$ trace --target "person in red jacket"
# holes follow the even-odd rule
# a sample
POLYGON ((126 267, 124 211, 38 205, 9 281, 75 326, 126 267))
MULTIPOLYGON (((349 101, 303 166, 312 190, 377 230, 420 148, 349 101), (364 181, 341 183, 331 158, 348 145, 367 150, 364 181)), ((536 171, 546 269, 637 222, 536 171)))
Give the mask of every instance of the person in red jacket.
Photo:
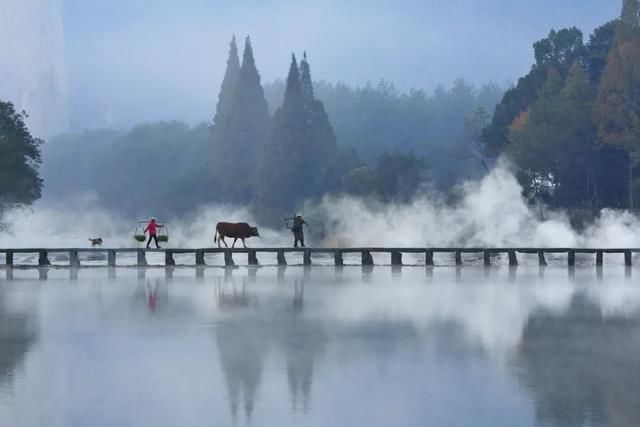
POLYGON ((152 217, 147 226, 144 230, 144 232, 149 234, 149 239, 146 246, 149 249, 152 239, 155 241, 156 248, 160 248, 157 237, 158 228, 162 228, 164 226, 162 225, 157 223, 155 218, 152 217))

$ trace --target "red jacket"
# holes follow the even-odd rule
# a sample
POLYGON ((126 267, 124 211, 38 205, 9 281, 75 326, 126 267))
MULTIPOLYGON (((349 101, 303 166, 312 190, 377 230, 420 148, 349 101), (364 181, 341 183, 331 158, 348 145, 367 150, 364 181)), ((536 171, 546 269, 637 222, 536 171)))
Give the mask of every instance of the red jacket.
POLYGON ((157 232, 158 226, 157 222, 155 220, 151 220, 148 224, 144 231, 145 232, 149 231, 148 232, 150 236, 157 236, 157 232))

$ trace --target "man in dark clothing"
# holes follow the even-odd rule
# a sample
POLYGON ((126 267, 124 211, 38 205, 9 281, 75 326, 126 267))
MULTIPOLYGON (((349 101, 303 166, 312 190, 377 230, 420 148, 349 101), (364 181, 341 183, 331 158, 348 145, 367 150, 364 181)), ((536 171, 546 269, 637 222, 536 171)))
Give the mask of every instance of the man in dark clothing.
POLYGON ((292 218, 293 222, 291 229, 294 235, 294 247, 298 247, 298 242, 300 243, 301 247, 305 247, 304 240, 304 235, 303 226, 307 224, 302 217, 302 215, 298 213, 292 218))

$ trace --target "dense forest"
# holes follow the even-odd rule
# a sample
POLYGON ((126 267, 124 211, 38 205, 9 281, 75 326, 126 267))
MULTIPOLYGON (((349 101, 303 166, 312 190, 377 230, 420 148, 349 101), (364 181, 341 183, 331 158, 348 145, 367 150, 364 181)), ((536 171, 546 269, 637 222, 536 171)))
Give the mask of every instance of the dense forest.
POLYGON ((640 5, 638 0, 624 0, 621 18, 598 27, 585 44, 582 32, 575 28, 552 31, 547 38, 534 44, 535 62, 530 72, 519 80, 516 86, 508 91, 496 109, 491 124, 482 131, 481 139, 486 154, 495 157, 505 153, 515 163, 527 197, 559 207, 578 207, 585 208, 622 207, 634 208, 640 192, 640 181, 638 167, 640 159, 640 105, 637 101, 640 91, 640 5))
MULTIPOLYGON (((413 152, 428 161, 429 175, 440 189, 447 190, 461 179, 476 178, 484 171, 477 169, 478 163, 471 160, 463 147, 473 143, 474 133, 464 126, 470 120, 488 120, 491 113, 504 94, 504 90, 496 84, 487 84, 478 88, 463 79, 457 79, 449 90, 440 85, 431 93, 415 89, 402 93, 387 81, 353 88, 341 83, 333 84, 323 81, 316 82, 314 86, 315 95, 325 106, 341 147, 353 149, 367 165, 375 165, 382 154, 390 151, 413 152)), ((280 105, 284 94, 285 82, 278 81, 265 84, 265 94, 270 107, 280 105)))
POLYGON ((241 56, 235 38, 231 41, 225 75, 211 122, 193 126, 177 122, 144 123, 129 130, 101 129, 57 136, 43 145, 42 182, 38 173, 41 141, 32 137, 10 103, 2 104, 0 151, 4 187, 0 188, 1 203, 29 204, 43 194, 48 201, 64 201, 92 192, 100 205, 129 216, 154 214, 166 218, 194 210, 200 205, 217 202, 251 206, 259 221, 274 223, 281 215, 328 193, 374 197, 387 202, 407 202, 425 188, 447 193, 463 180, 481 178, 501 156, 509 158, 530 201, 566 208, 634 208, 640 193, 640 0, 624 0, 621 17, 596 29, 586 42, 577 28, 554 30, 533 45, 534 63, 530 71, 505 92, 495 83, 477 87, 459 78, 449 89, 439 85, 432 93, 421 90, 400 91, 387 81, 358 87, 312 79, 310 58, 292 56, 286 79, 262 84, 250 39, 246 38, 241 56))
POLYGON ((449 90, 441 86, 430 94, 421 90, 401 92, 388 82, 357 87, 312 80, 310 62, 305 53, 300 62, 292 58, 287 79, 262 85, 249 38, 245 42, 241 61, 235 38, 231 41, 226 70, 212 123, 192 126, 177 122, 144 123, 128 131, 106 129, 59 135, 44 145, 42 173, 45 178, 45 198, 49 201, 65 201, 71 196, 93 193, 103 206, 129 216, 153 213, 167 218, 192 211, 202 204, 218 202, 253 206, 256 216, 265 222, 272 222, 311 199, 330 193, 343 193, 377 197, 387 201, 407 201, 426 185, 445 191, 464 179, 481 177, 487 167, 465 150, 477 143, 480 128, 487 122, 494 107, 502 97, 502 89, 492 84, 477 88, 460 78, 449 90))

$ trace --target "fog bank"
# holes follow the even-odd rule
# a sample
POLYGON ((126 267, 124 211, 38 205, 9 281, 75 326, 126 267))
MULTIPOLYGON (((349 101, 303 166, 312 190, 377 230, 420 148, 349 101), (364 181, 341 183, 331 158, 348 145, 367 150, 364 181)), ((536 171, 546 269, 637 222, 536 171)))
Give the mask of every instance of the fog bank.
POLYGON ((636 247, 640 239, 640 222, 631 213, 603 210, 596 222, 580 233, 574 230, 566 214, 530 206, 522 196, 522 188, 507 164, 503 162, 482 180, 463 184, 460 189, 460 201, 452 205, 447 203, 438 195, 424 195, 407 204, 384 204, 374 201, 348 197, 328 197, 319 205, 330 232, 326 242, 330 245, 358 245, 366 246, 387 245, 391 246, 474 247, 636 247))
MULTIPOLYGON (((507 164, 503 162, 479 182, 468 182, 461 186, 459 201, 447 204, 440 196, 425 194, 406 204, 388 204, 346 196, 325 197, 319 204, 308 203, 303 213, 310 223, 307 241, 310 246, 366 246, 431 247, 453 246, 464 247, 637 247, 640 240, 640 221, 631 213, 604 210, 596 221, 581 232, 574 230, 566 214, 528 205, 522 195, 522 189, 507 164)), ((87 246, 89 237, 103 237, 106 246, 134 246, 133 236, 137 222, 146 218, 123 218, 100 208, 100 202, 96 195, 87 195, 73 202, 66 201, 57 205, 38 203, 31 209, 11 210, 7 218, 11 231, 0 234, 0 247, 54 246, 87 246)), ((208 247, 213 245, 213 235, 216 223, 222 221, 255 223, 248 207, 236 207, 228 205, 211 205, 200 207, 191 214, 178 218, 158 218, 169 223, 170 247, 208 247)), ((250 240, 252 246, 290 245, 292 238, 283 223, 283 228, 273 230, 261 227, 262 240, 250 240)))

